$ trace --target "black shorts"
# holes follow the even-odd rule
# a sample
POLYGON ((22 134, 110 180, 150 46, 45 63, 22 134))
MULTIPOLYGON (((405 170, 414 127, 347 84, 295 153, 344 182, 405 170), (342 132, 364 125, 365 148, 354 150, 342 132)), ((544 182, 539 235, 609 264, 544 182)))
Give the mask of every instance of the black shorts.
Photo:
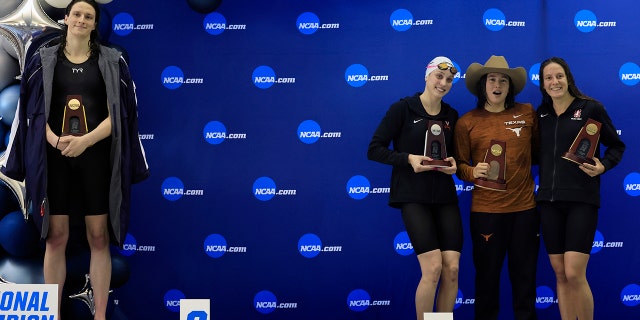
POLYGON ((404 203, 401 208, 402 216, 406 230, 411 241, 414 251, 417 255, 437 249, 444 251, 450 250, 460 252, 462 251, 463 236, 462 225, 459 208, 457 204, 445 204, 431 205, 416 203, 404 203))
POLYGON ((73 158, 62 156, 59 150, 47 145, 47 192, 49 201, 50 215, 84 216, 91 215, 109 214, 109 196, 111 169, 110 152, 110 137, 86 149, 80 156, 73 158))
POLYGON ((588 254, 592 251, 594 237, 597 226, 598 214, 598 207, 594 205, 577 202, 545 202, 538 202, 541 218, 542 235, 548 255, 549 254, 564 254, 565 252, 572 251, 588 254))

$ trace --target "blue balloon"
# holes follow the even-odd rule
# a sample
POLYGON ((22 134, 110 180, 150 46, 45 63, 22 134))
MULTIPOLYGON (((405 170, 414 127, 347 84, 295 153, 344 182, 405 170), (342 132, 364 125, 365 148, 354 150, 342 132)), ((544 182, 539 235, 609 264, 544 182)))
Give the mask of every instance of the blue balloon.
POLYGON ((102 5, 100 8, 100 20, 98 24, 98 31, 100 39, 104 42, 108 42, 112 32, 112 18, 109 12, 102 5))
POLYGON ((0 92, 0 115, 2 123, 11 126, 14 119, 17 107, 20 91, 20 84, 15 84, 7 87, 0 92))
POLYGON ((29 284, 39 284, 44 283, 43 268, 43 255, 36 255, 29 257, 25 257, 23 258, 9 255, 0 256, 0 274, 4 280, 12 283, 29 284))
POLYGON ((21 257, 26 257, 31 255, 36 252, 39 248, 38 244, 39 240, 39 234, 32 220, 25 221, 21 211, 15 211, 6 215, 0 222, 0 245, 9 253, 14 256, 21 257))
POLYGON ((195 11, 201 13, 205 14, 210 13, 214 11, 218 8, 222 1, 223 0, 187 0, 188 5, 195 11))
POLYGON ((125 284, 128 280, 130 276, 130 267, 126 259, 127 258, 116 252, 112 251, 112 258, 111 256, 112 264, 112 273, 110 286, 112 289, 119 288, 125 284))
POLYGON ((53 20, 57 22, 64 19, 65 12, 65 8, 58 8, 51 5, 46 1, 44 0, 39 0, 37 1, 47 16, 53 20))

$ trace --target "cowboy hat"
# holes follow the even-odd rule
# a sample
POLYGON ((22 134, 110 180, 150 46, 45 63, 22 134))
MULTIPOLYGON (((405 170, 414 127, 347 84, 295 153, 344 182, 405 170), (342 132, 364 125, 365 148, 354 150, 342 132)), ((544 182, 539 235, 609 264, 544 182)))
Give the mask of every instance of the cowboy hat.
POLYGON ((467 89, 474 95, 478 96, 478 92, 476 92, 476 86, 478 81, 485 75, 489 73, 498 73, 507 74, 513 83, 514 94, 518 94, 525 86, 527 78, 526 70, 522 67, 510 68, 504 56, 498 56, 492 55, 483 66, 476 62, 472 63, 466 70, 465 81, 467 89))

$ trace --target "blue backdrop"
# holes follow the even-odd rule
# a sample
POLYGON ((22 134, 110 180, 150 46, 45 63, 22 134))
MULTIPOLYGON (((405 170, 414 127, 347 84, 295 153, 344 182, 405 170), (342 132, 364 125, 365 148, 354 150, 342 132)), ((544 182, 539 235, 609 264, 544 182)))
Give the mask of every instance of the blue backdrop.
MULTIPOLYGON (((473 62, 484 63, 492 54, 505 56, 512 67, 524 66, 530 77, 516 101, 540 104, 538 64, 552 55, 566 58, 582 91, 604 103, 628 149, 620 166, 602 176, 603 202, 587 276, 594 294, 596 319, 640 319, 640 239, 636 214, 640 189, 640 175, 637 163, 640 113, 637 109, 640 77, 640 44, 635 39, 640 26, 640 7, 636 1, 533 1, 393 0, 255 1, 251 0, 195 1, 114 0, 102 6, 107 21, 105 40, 126 52, 137 87, 140 131, 153 176, 134 187, 131 225, 124 250, 113 249, 128 263, 129 279, 111 294, 112 304, 130 319, 179 319, 179 298, 211 299, 211 319, 410 319, 414 317, 414 292, 421 274, 398 211, 387 206, 391 167, 366 160, 367 143, 390 104, 424 89, 424 68, 431 58, 441 55, 450 57, 461 71, 445 100, 463 114, 475 107, 475 99, 464 86, 465 70, 473 62)), ((471 185, 456 180, 463 217, 465 240, 461 261, 459 294, 454 313, 456 320, 473 318, 474 275, 468 226, 471 185)), ((539 259, 537 307, 540 319, 559 319, 553 272, 543 247, 539 259)), ((501 295, 501 319, 512 319, 510 289, 505 269, 501 295)), ((4 278, 12 281, 5 268, 4 278)))

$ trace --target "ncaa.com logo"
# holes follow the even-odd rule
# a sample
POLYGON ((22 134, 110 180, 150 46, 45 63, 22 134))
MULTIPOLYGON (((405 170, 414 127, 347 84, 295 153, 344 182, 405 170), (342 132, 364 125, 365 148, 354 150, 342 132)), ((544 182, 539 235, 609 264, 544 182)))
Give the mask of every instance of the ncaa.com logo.
POLYGON ((494 8, 492 8, 485 11, 483 15, 483 24, 488 30, 496 32, 501 30, 505 27, 526 27, 526 21, 507 21, 505 14, 501 10, 494 8))
POLYGON ((254 297, 254 306, 257 311, 263 314, 269 314, 273 312, 277 309, 297 309, 297 303, 293 302, 284 302, 278 303, 277 297, 271 292, 267 290, 264 290, 257 293, 254 297))
POLYGON ((545 309, 549 307, 554 304, 559 303, 552 289, 547 286, 541 286, 536 288, 536 308, 541 309, 545 309))
POLYGON ((185 190, 184 184, 179 178, 175 177, 168 177, 162 182, 161 188, 162 196, 167 200, 172 201, 176 201, 185 196, 204 196, 204 190, 193 189, 191 190, 185 190))
POLYGON ((414 253, 414 250, 412 244, 406 231, 402 231, 395 236, 394 241, 394 248, 395 250, 399 255, 406 256, 410 255, 414 253))
POLYGON ((168 66, 162 71, 161 76, 161 81, 164 87, 168 89, 172 90, 176 89, 180 87, 184 84, 204 84, 204 78, 186 78, 183 71, 179 67, 175 66, 168 66))
POLYGON ((342 246, 323 246, 322 241, 317 235, 310 233, 304 235, 299 239, 298 244, 298 250, 301 255, 306 258, 314 258, 321 253, 326 252, 342 252, 342 246))
POLYGON ((180 301, 181 299, 185 299, 185 295, 180 290, 174 289, 170 289, 165 293, 164 298, 164 302, 165 306, 169 311, 174 312, 179 312, 180 310, 180 301))
POLYGON ((574 24, 580 32, 587 33, 591 32, 597 28, 606 27, 616 27, 616 22, 612 21, 606 22, 607 21, 599 22, 596 16, 592 11, 588 10, 579 10, 574 17, 574 24))
POLYGON ((227 240, 222 235, 218 234, 210 234, 204 241, 204 252, 212 258, 218 258, 222 257, 226 253, 247 253, 247 248, 243 246, 227 246, 227 240))
POLYGON ((346 190, 349 196, 353 199, 357 200, 361 200, 365 198, 370 194, 387 194, 390 192, 390 188, 386 187, 381 187, 371 188, 371 184, 367 178, 361 175, 357 175, 350 178, 347 182, 346 186, 346 190))
POLYGON ((254 181, 253 188, 253 193, 256 198, 261 201, 268 201, 277 195, 278 196, 295 196, 298 190, 290 189, 277 189, 275 181, 269 177, 260 177, 254 181))
POLYGON ((321 24, 320 20, 316 14, 311 12, 304 12, 297 17, 296 24, 299 32, 303 34, 308 35, 312 34, 316 32, 320 29, 340 29, 340 23, 325 23, 321 24))
POLYGON ((271 87, 275 84, 295 84, 296 78, 292 77, 280 78, 276 77, 275 71, 269 66, 264 65, 256 67, 252 74, 252 80, 255 86, 261 89, 267 89, 271 87))
POLYGON ((227 133, 226 126, 222 122, 218 121, 209 121, 205 126, 203 130, 203 136, 206 142, 210 144, 215 145, 219 144, 228 139, 233 139, 237 140, 246 139, 247 137, 246 133, 227 133))
POLYGON ((413 26, 418 26, 433 25, 433 19, 419 19, 414 21, 413 16, 411 12, 405 9, 396 9, 390 16, 390 24, 393 29, 397 31, 401 32, 409 30, 413 26))
POLYGON ((390 306, 391 302, 390 300, 376 300, 372 301, 370 294, 366 291, 362 289, 355 289, 348 294, 347 300, 347 304, 350 310, 357 312, 361 312, 366 310, 371 306, 390 306))
POLYGON ((152 30, 154 26, 153 24, 144 24, 136 25, 133 17, 130 13, 122 12, 113 17, 112 22, 112 29, 114 33, 120 36, 126 36, 130 34, 134 30, 152 30))
POLYGON ((204 30, 208 33, 212 35, 218 35, 222 34, 226 30, 246 30, 246 24, 236 24, 228 25, 225 17, 221 14, 217 12, 213 12, 204 17, 203 24, 204 30))
POLYGON ((529 70, 529 79, 534 85, 539 86, 540 84, 540 75, 539 75, 541 63, 537 63, 533 65, 532 65, 529 70))
POLYGON ((341 132, 322 132, 320 126, 316 121, 310 120, 306 120, 298 125, 297 131, 298 137, 300 141, 306 144, 312 144, 316 142, 321 138, 341 138, 341 132))
POLYGON ((137 252, 155 252, 155 246, 149 245, 138 245, 136 239, 132 235, 127 233, 123 245, 122 249, 118 249, 120 253, 124 256, 131 256, 137 252))
POLYGON ((640 82, 640 67, 636 64, 632 62, 627 62, 620 67, 619 72, 619 77, 622 83, 628 86, 634 86, 640 82))
POLYGON ((624 191, 630 196, 636 197, 636 196, 640 195, 640 173, 634 172, 632 172, 627 175, 624 180, 623 185, 624 191))
POLYGON ((473 305, 475 302, 475 298, 466 298, 465 300, 463 293, 459 288, 455 303, 454 310, 459 308, 462 305, 473 305))
POLYGON ((620 294, 620 298, 622 303, 626 306, 631 307, 635 307, 640 305, 640 286, 636 284, 629 284, 623 288, 620 294))
POLYGON ((591 254, 595 254, 599 252, 604 248, 623 248, 624 246, 624 242, 614 241, 605 241, 604 235, 599 231, 597 229, 594 236, 593 246, 592 244, 591 254))
POLYGON ((360 87, 364 86, 367 82, 380 81, 389 81, 389 75, 376 75, 370 76, 368 69, 364 65, 360 64, 353 64, 346 68, 345 75, 345 80, 350 86, 355 87, 360 87))
POLYGON ((463 192, 470 192, 474 189, 474 184, 470 183, 467 183, 462 180, 460 180, 456 175, 452 175, 456 189, 457 195, 459 195, 463 192))

